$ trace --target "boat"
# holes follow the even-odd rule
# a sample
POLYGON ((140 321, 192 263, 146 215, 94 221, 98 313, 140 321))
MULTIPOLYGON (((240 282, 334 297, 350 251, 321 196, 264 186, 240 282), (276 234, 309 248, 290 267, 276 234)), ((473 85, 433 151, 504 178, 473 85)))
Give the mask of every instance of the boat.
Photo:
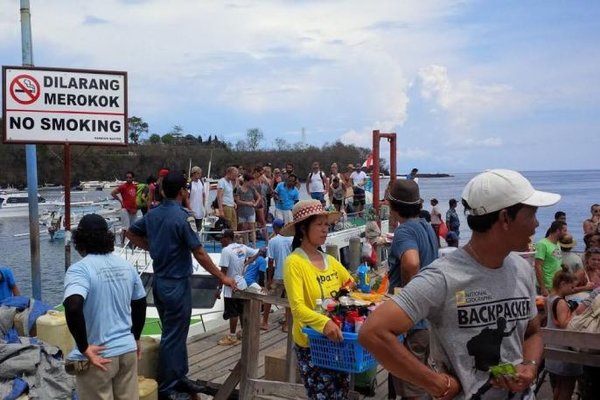
MULTIPOLYGON (((27 192, 2 191, 4 192, 0 192, 0 218, 8 218, 27 217, 29 214, 29 198, 27 192)), ((43 211, 51 207, 52 203, 47 201, 42 196, 38 196, 38 208, 43 211)))
MULTIPOLYGON (((94 213, 103 216, 107 221, 111 228, 120 224, 121 216, 121 207, 118 201, 106 198, 95 202, 89 201, 70 202, 71 208, 70 212, 71 216, 71 227, 76 227, 82 217, 87 214, 94 213)), ((39 221, 40 225, 45 226, 50 236, 50 242, 59 239, 64 239, 65 227, 65 220, 64 216, 65 212, 64 201, 64 196, 61 200, 52 203, 55 207, 48 209, 45 213, 40 216, 39 221)))
POLYGON ((95 190, 99 191, 112 189, 120 185, 125 182, 120 180, 116 179, 112 181, 99 180, 95 180, 81 181, 78 187, 78 190, 95 190))

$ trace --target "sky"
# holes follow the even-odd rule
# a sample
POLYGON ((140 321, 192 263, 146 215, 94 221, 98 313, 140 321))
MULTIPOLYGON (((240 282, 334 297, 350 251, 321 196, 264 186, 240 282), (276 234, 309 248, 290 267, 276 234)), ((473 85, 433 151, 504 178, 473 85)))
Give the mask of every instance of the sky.
MULTIPOLYGON (((212 133, 233 144, 246 139, 247 129, 258 128, 264 133, 263 147, 273 147, 278 137, 291 144, 321 145, 337 141, 372 148, 372 130, 397 133, 399 173, 417 167, 422 172, 472 172, 501 167, 522 170, 598 169, 600 102, 600 1, 445 0, 205 0, 201 1, 183 0, 30 0, 35 66, 128 71, 129 116, 138 116, 149 124, 150 133, 165 134, 178 124, 186 134, 207 136, 212 133)), ((0 9, 0 65, 22 65, 19 0, 4 0, 0 9)), ((387 143, 383 143, 382 153, 389 153, 387 143)))

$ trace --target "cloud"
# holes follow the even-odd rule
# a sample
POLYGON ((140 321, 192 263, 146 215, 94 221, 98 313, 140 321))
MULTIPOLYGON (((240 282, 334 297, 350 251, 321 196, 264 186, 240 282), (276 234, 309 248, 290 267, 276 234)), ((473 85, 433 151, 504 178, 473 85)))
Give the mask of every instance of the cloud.
POLYGON ((465 79, 456 81, 452 81, 449 75, 447 67, 440 65, 431 65, 420 69, 419 78, 422 98, 432 102, 436 107, 432 111, 443 111, 448 115, 449 121, 455 129, 456 133, 466 135, 471 133, 481 120, 505 120, 515 115, 524 113, 531 105, 531 99, 527 96, 517 92, 510 85, 499 83, 485 85, 476 83, 465 79))
MULTIPOLYGON (((297 132, 305 126, 309 141, 317 145, 338 140, 370 148, 373 129, 399 133, 399 147, 412 157, 429 157, 428 163, 438 162, 441 151, 453 149, 456 163, 486 164, 492 154, 510 148, 510 157, 527 160, 537 168, 548 162, 527 154, 531 150, 517 144, 526 140, 539 143, 551 134, 570 138, 573 154, 584 154, 598 129, 597 111, 600 106, 600 74, 595 74, 600 57, 596 41, 599 30, 600 7, 595 5, 579 9, 554 3, 541 8, 519 1, 509 8, 492 2, 441 0, 381 0, 376 6, 360 0, 305 1, 287 0, 163 1, 153 0, 56 0, 35 3, 32 8, 33 39, 36 66, 128 71, 130 114, 144 117, 152 132, 163 133, 177 123, 191 132, 209 132, 231 136, 256 125, 265 132, 265 142, 270 142, 283 132, 297 132), (428 154, 426 143, 437 150, 428 154)), ((18 3, 9 14, 8 7, 0 8, 0 59, 20 63, 18 3)), ((593 157, 571 156, 577 165, 593 163, 593 157)))
POLYGON ((397 151, 398 159, 419 160, 429 159, 432 155, 431 151, 427 149, 423 149, 418 147, 412 148, 406 147, 408 148, 402 148, 397 151))
POLYGON ((106 24, 110 22, 109 21, 105 19, 100 18, 95 16, 87 15, 89 16, 86 16, 83 22, 84 26, 85 25, 106 24))

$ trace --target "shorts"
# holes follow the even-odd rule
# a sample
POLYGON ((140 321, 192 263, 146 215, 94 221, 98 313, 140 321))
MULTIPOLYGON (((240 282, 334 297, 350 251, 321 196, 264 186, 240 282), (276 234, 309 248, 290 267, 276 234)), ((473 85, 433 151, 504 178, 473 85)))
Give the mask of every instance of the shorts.
POLYGON ((241 316, 243 312, 243 299, 237 299, 225 297, 224 300, 224 308, 223 319, 227 320, 231 318, 235 318, 241 316))
POLYGON ((325 204, 324 192, 312 192, 310 193, 311 199, 318 200, 323 204, 325 204))
POLYGON ((258 284, 262 287, 266 286, 265 285, 265 276, 266 272, 264 271, 258 271, 258 284))
POLYGON ((339 205, 341 206, 343 202, 343 199, 340 199, 332 198, 331 203, 334 205, 339 205))
POLYGON ((238 215, 238 224, 247 223, 255 223, 256 221, 256 215, 255 213, 249 216, 244 216, 238 215))
POLYGON ((128 210, 123 208, 122 210, 121 208, 121 223, 123 227, 123 228, 128 229, 137 219, 137 210, 133 213, 128 211, 128 210))
MULTIPOLYGON (((404 341, 404 345, 409 351, 412 354, 422 363, 426 365, 429 355, 429 331, 426 329, 421 329, 417 330, 412 330, 407 333, 404 341)), ((404 397, 416 397, 426 395, 427 393, 424 389, 401 380, 395 377, 392 377, 395 390, 397 395, 404 397)))
POLYGON ((275 218, 278 219, 282 219, 286 224, 292 221, 293 217, 292 210, 283 210, 275 208, 275 218))
POLYGON ((237 215, 236 210, 235 208, 230 206, 224 205, 223 208, 223 214, 224 219, 228 222, 229 228, 234 230, 237 229, 237 215))
POLYGON ((365 193, 364 189, 363 189, 356 187, 353 190, 353 204, 354 206, 361 205, 365 205, 365 193))

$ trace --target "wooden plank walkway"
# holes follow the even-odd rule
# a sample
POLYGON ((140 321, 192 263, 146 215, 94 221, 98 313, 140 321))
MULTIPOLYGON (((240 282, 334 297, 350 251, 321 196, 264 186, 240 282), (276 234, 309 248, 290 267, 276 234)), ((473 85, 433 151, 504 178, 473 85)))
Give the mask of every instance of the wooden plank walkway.
MULTIPOLYGON (((219 388, 225 381, 240 359, 241 355, 241 345, 231 346, 222 346, 217 344, 218 340, 228 334, 229 330, 228 324, 225 320, 223 325, 216 329, 193 337, 188 340, 189 376, 194 379, 205 381, 210 387, 219 388)), ((278 321, 283 317, 283 309, 271 313, 270 319, 270 330, 261 332, 258 359, 258 378, 264 379, 265 373, 265 355, 286 348, 287 333, 282 332, 281 327, 278 321)), ((387 372, 378 366, 376 394, 373 398, 360 395, 359 399, 388 400, 387 372)), ((209 399, 213 397, 203 395, 201 399, 209 399)), ((264 396, 263 399, 270 399, 275 397, 264 396)))

